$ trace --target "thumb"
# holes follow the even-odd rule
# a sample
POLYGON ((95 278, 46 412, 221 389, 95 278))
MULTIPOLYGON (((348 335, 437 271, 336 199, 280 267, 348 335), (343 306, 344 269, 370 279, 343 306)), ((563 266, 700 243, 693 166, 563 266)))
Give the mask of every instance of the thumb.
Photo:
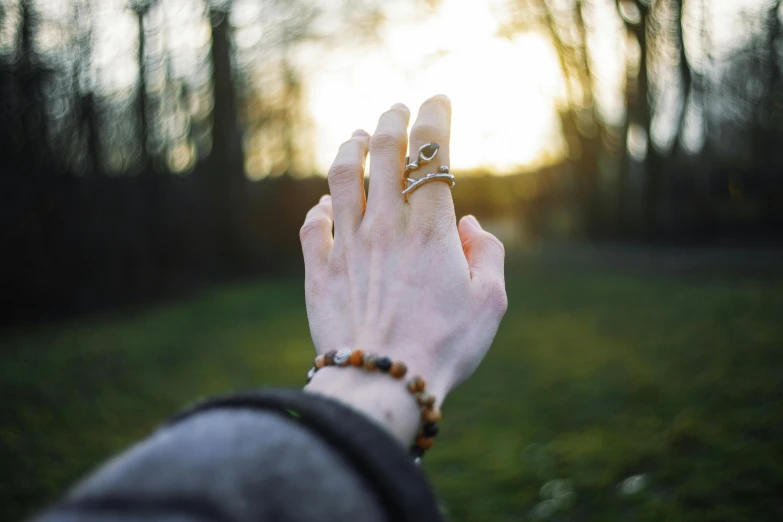
POLYGON ((495 279, 502 282, 504 278, 504 270, 505 250, 501 241, 491 233, 484 231, 476 218, 471 215, 466 215, 459 221, 458 230, 464 252, 470 269, 471 279, 495 279))

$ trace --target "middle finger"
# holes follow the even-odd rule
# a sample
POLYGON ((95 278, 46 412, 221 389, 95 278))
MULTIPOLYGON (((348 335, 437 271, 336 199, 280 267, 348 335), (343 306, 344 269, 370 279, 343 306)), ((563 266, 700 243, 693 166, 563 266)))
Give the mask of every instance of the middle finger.
POLYGON ((404 169, 405 153, 407 146, 407 127, 410 115, 408 108, 402 104, 395 104, 380 117, 376 130, 370 140, 370 183, 366 213, 372 214, 401 209, 404 202, 402 195, 403 185, 402 173, 404 169))

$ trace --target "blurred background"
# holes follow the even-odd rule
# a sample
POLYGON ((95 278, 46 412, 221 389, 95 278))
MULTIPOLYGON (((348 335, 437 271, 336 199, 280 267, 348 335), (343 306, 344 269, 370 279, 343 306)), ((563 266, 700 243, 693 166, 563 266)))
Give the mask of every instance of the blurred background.
POLYGON ((457 214, 473 213, 507 244, 510 309, 484 366, 447 401, 443 435, 425 465, 453 520, 776 520, 783 516, 782 387, 783 339, 783 9, 779 0, 304 0, 0 0, 0 282, 6 311, 0 315, 0 390, 6 402, 0 425, 0 519, 11 520, 30 514, 107 456, 151 431, 164 417, 200 395, 259 385, 300 386, 312 355, 304 308, 298 231, 307 210, 328 190, 325 175, 336 149, 358 126, 372 132, 378 115, 399 100, 414 108, 433 93, 447 93, 454 102, 452 160, 457 214))

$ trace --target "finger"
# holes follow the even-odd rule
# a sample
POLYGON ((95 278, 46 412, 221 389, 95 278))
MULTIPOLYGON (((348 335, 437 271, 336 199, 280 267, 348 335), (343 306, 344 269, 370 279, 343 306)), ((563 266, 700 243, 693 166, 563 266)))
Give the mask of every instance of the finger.
POLYGON ((369 144, 369 134, 362 130, 357 130, 349 140, 342 144, 328 173, 328 181, 332 199, 332 206, 334 214, 334 222, 335 236, 338 237, 342 234, 349 236, 353 235, 360 223, 366 206, 366 199, 363 176, 369 144))
POLYGON ((306 269, 314 269, 326 263, 333 243, 332 229, 333 221, 333 215, 331 199, 330 195, 325 195, 307 214, 303 225, 300 230, 300 237, 306 269))
POLYGON ((410 112, 404 104, 396 104, 380 117, 375 133, 371 137, 369 145, 370 157, 370 184, 367 213, 383 213, 395 207, 401 207, 404 201, 402 191, 404 187, 403 174, 407 141, 407 128, 410 116, 410 112))
POLYGON ((505 250, 502 242, 489 232, 484 231, 475 217, 468 215, 461 219, 458 226, 458 231, 471 274, 471 279, 498 280, 503 282, 504 272, 505 250))
MULTIPOLYGON (((438 95, 429 99, 422 104, 410 134, 410 150, 409 155, 412 161, 417 158, 420 147, 432 141, 440 145, 437 154, 433 160, 423 164, 417 169, 409 173, 409 177, 417 179, 429 173, 436 172, 441 165, 450 167, 450 156, 449 149, 451 118, 451 104, 449 98, 444 95, 438 95)), ((444 181, 433 181, 423 185, 408 195, 407 200, 417 213, 422 211, 443 214, 448 212, 453 221, 454 209, 450 184, 444 181)))

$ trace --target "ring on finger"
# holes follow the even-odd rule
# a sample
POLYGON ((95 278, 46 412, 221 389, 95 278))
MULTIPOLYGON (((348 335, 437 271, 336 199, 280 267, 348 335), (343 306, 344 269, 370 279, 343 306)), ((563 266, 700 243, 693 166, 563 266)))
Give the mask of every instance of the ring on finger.
POLYGON ((419 149, 416 158, 413 162, 410 162, 410 156, 406 156, 405 161, 405 169, 404 173, 406 177, 409 172, 417 169, 422 165, 431 161, 437 156, 440 148, 439 144, 435 142, 424 143, 419 149))
POLYGON ((443 165, 439 167, 438 172, 429 173, 423 177, 418 179, 408 178, 405 181, 410 184, 401 193, 406 196, 414 191, 421 186, 432 181, 436 181, 440 180, 449 183, 451 188, 453 188, 455 184, 455 177, 450 172, 448 166, 443 165))

